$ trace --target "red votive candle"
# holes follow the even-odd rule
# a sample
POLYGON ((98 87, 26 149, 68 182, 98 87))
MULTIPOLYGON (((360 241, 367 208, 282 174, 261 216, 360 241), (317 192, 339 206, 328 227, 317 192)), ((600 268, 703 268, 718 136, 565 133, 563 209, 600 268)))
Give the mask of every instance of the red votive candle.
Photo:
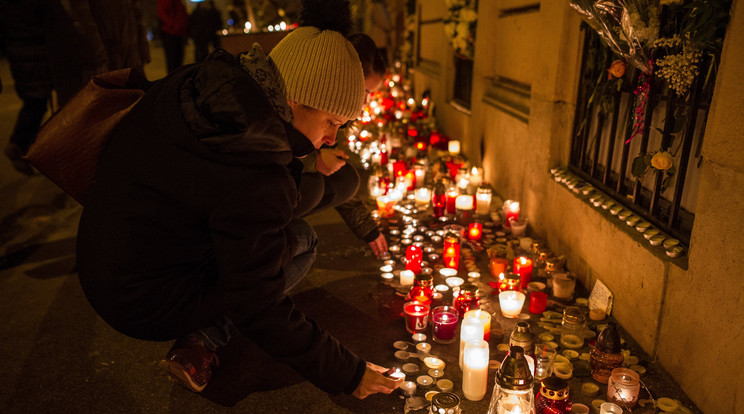
POLYGON ((415 245, 409 245, 406 250, 406 264, 405 266, 407 270, 410 270, 417 274, 421 273, 422 266, 423 252, 421 248, 415 245))
POLYGON ((482 233, 482 223, 478 223, 474 222, 469 224, 468 235, 471 240, 477 241, 481 239, 482 233))
POLYGON ((416 333, 423 332, 427 326, 430 307, 428 305, 417 302, 407 302, 404 306, 404 315, 407 331, 410 333, 416 333))
POLYGON ((440 306, 433 309, 432 313, 433 333, 433 340, 440 343, 450 343, 454 341, 459 318, 457 310, 451 306, 440 306))
POLYGON ((540 314, 546 310, 547 304, 548 294, 544 292, 537 291, 535 292, 530 292, 529 301, 529 312, 533 314, 540 314))
POLYGON ((522 289, 526 289, 528 284, 531 280, 532 273, 533 267, 533 261, 530 259, 522 256, 514 259, 513 265, 513 272, 519 275, 521 280, 521 285, 522 289))
POLYGON ((460 257, 460 243, 458 238, 454 236, 447 236, 444 241, 443 254, 442 254, 444 262, 445 267, 454 269, 458 269, 459 265, 460 257))

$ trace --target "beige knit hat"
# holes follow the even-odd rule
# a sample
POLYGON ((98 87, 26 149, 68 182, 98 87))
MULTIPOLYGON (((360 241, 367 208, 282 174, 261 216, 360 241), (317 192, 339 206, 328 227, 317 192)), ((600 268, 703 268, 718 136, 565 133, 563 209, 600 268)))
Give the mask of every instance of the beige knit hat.
POLYGON ((279 70, 285 83, 288 98, 301 104, 352 120, 359 116, 365 99, 364 80, 361 63, 353 46, 341 33, 331 30, 320 30, 314 27, 308 26, 295 29, 277 44, 269 54, 279 70))

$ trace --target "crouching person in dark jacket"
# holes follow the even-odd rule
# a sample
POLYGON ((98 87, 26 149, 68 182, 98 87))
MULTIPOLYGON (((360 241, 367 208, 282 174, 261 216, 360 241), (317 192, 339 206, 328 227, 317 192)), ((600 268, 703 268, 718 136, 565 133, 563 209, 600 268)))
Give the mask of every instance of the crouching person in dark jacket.
POLYGON ((289 365, 327 393, 346 392, 360 398, 379 392, 390 393, 401 383, 380 374, 386 369, 360 359, 298 310, 285 292, 301 279, 315 258, 316 237, 310 226, 293 216, 302 164, 297 160, 325 144, 333 144, 339 126, 359 115, 365 97, 362 66, 352 45, 339 32, 322 27, 304 27, 294 30, 266 56, 258 45, 236 58, 221 49, 212 53, 202 64, 183 67, 154 85, 118 126, 100 160, 96 180, 79 226, 77 254, 80 282, 90 303, 105 321, 123 334, 147 340, 177 340, 160 365, 189 389, 199 392, 205 387, 217 362, 215 350, 237 332, 244 334, 279 361, 289 365))

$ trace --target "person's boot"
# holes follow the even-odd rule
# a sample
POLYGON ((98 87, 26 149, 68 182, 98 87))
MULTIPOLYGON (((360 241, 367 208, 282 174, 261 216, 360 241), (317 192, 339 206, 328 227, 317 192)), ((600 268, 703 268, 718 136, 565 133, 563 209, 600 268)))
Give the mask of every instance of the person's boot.
POLYGON ((24 152, 20 146, 13 142, 9 142, 4 148, 4 152, 7 157, 11 162, 12 166, 18 171, 24 174, 29 176, 34 174, 34 170, 28 162, 22 158, 24 152))

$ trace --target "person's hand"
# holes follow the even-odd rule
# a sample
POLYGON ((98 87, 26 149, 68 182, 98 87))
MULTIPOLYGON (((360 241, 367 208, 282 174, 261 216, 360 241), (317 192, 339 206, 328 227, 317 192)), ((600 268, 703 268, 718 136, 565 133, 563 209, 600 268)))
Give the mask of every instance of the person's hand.
POLYGON ((382 232, 376 239, 368 243, 376 257, 379 259, 382 253, 388 250, 388 246, 385 238, 382 232))
POLYGON ((397 388, 403 383, 404 378, 395 379, 384 376, 383 373, 387 371, 387 369, 367 361, 366 366, 366 370, 360 383, 352 395, 359 399, 363 399, 372 394, 381 393, 389 394, 397 388))
POLYGON ((318 171, 327 176, 333 174, 346 164, 345 160, 350 157, 341 149, 324 148, 319 150, 319 153, 317 157, 316 166, 318 171))

